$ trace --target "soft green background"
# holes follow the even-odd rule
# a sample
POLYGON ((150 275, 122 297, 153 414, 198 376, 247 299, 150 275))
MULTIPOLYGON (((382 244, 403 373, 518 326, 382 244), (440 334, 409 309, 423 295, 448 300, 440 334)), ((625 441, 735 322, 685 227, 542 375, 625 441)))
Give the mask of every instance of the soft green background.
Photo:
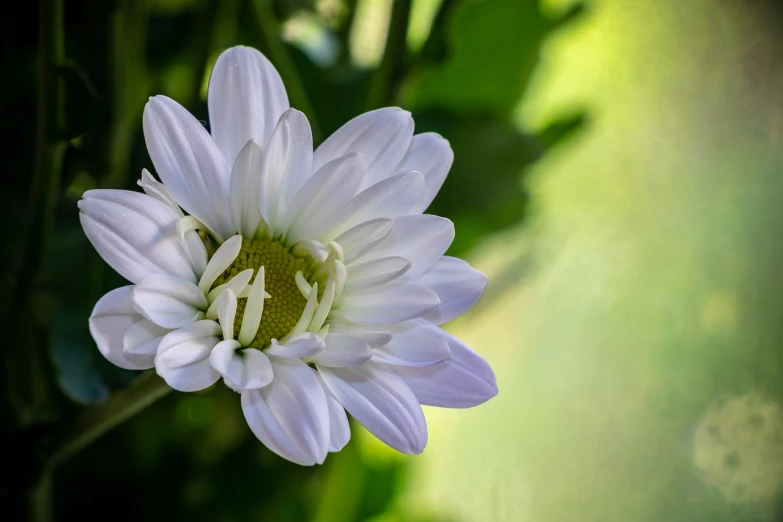
MULTIPOLYGON (((3 430, 31 455, 57 437, 60 427, 131 383, 135 376, 104 364, 86 333, 86 316, 98 295, 119 283, 87 245, 76 221, 75 202, 86 187, 130 186, 149 161, 140 138, 140 114, 147 95, 170 94, 206 121, 203 83, 215 55, 229 44, 243 43, 261 48, 280 69, 294 105, 304 110, 323 137, 353 115, 378 105, 397 104, 412 110, 419 130, 438 130, 452 142, 456 166, 431 210, 455 220, 458 238, 452 250, 491 276, 486 296, 470 314, 447 327, 486 357, 497 371, 500 396, 473 410, 426 409, 431 441, 421 457, 397 455, 356 426, 350 446, 314 470, 290 465, 263 448, 244 425, 236 395, 225 389, 167 396, 65 463, 52 476, 53 519, 214 520, 619 522, 624 521, 774 521, 783 516, 783 278, 783 208, 783 41, 781 8, 772 0, 593 0, 584 5, 558 0, 397 1, 321 2, 153 0, 65 3, 64 124, 49 140, 66 148, 56 179, 52 240, 44 243, 44 262, 21 307, 27 334, 5 347, 3 430)), ((34 149, 37 33, 15 23, 4 31, 4 52, 20 77, 4 86, 3 111, 26 132, 4 130, 12 167, 26 174, 40 149, 34 149)), ((13 282, 40 236, 12 226, 3 260, 13 282)), ((4 206, 19 217, 30 211, 30 177, 19 175, 2 192, 4 206)), ((33 464, 2 489, 3 501, 19 498, 33 464)), ((35 9, 15 6, 8 21, 36 15, 35 9)))

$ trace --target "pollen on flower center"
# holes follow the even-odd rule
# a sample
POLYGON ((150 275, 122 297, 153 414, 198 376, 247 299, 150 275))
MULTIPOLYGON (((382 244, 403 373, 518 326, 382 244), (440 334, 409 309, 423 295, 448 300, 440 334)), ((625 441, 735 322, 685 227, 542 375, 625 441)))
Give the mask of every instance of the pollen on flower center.
MULTIPOLYGON (((252 267, 254 276, 262 265, 265 271, 265 291, 272 297, 265 300, 260 326, 250 346, 261 349, 268 346, 273 338, 279 340, 293 329, 305 309, 306 301, 297 286, 295 279, 297 271, 308 272, 311 262, 308 258, 296 256, 285 246, 277 241, 267 240, 253 240, 243 239, 241 249, 235 260, 223 274, 215 281, 216 286, 227 282, 242 271, 252 267)), ((233 337, 237 337, 241 326, 247 299, 238 299, 233 337)))

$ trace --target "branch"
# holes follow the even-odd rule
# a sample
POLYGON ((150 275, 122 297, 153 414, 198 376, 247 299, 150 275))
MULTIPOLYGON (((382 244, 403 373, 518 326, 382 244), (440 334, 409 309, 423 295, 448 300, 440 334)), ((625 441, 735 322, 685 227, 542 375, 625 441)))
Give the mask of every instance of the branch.
POLYGON ((373 74, 367 98, 366 110, 373 110, 390 104, 393 99, 393 92, 399 81, 407 52, 407 34, 411 5, 411 0, 398 0, 393 2, 390 22, 382 62, 373 74))
POLYGON ((54 469, 70 457, 99 438, 106 433, 167 394, 172 389, 154 372, 150 371, 136 379, 131 386, 112 395, 108 401, 99 406, 87 410, 83 413, 67 428, 63 431, 50 458, 49 465, 50 469, 54 469))

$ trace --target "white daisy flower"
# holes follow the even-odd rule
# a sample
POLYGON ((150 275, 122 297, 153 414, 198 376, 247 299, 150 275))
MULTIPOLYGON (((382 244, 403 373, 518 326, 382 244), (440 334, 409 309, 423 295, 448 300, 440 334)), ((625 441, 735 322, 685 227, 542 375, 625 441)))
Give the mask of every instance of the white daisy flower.
POLYGON ((127 369, 154 369, 173 389, 196 392, 221 380, 241 394, 242 410, 252 431, 267 447, 287 459, 305 466, 323 462, 328 451, 339 451, 351 437, 345 410, 385 443, 405 453, 420 454, 428 440, 421 404, 460 409, 477 405, 498 394, 494 374, 483 358, 437 326, 466 312, 479 300, 487 278, 463 261, 444 255, 455 234, 451 221, 424 213, 445 179, 454 157, 447 141, 435 133, 415 134, 411 114, 398 108, 384 108, 353 118, 314 151, 307 117, 291 108, 280 76, 266 58, 253 48, 235 47, 220 55, 210 79, 208 103, 212 134, 179 104, 164 96, 150 98, 142 121, 148 150, 161 184, 145 170, 139 183, 145 193, 117 190, 91 190, 79 203, 84 231, 103 259, 133 284, 111 291, 97 302, 90 320, 91 332, 102 354, 113 363, 127 369))

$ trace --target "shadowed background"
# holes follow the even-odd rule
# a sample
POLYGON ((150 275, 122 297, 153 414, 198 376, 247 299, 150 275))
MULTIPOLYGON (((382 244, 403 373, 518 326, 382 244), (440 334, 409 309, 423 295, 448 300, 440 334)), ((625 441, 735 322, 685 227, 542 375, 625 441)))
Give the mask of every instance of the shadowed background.
POLYGON ((42 0, 10 3, 2 21, 4 80, 0 84, 5 160, 1 200, 6 221, 2 253, 2 427, 8 457, 0 497, 14 519, 205 520, 422 521, 773 521, 783 519, 783 239, 783 15, 773 0, 594 0, 583 3, 564 0, 221 0, 42 0), (487 358, 497 373, 500 396, 468 411, 426 409, 431 440, 421 457, 398 455, 354 424, 352 442, 317 468, 300 468, 267 451, 245 426, 237 395, 222 386, 197 394, 170 393, 59 466, 42 486, 41 478, 50 450, 77 417, 133 386, 137 375, 104 362, 87 332, 87 317, 99 296, 124 282, 92 250, 79 226, 76 202, 89 187, 133 188, 142 168, 151 166, 141 134, 141 111, 150 94, 174 97, 208 126, 205 96, 210 69, 220 51, 236 43, 257 47, 269 57, 284 78, 292 105, 307 114, 318 142, 357 113, 392 104, 413 111, 417 132, 435 130, 451 141, 455 165, 430 211, 454 220, 458 236, 450 251, 489 274, 490 286, 477 308, 447 328, 487 358))

